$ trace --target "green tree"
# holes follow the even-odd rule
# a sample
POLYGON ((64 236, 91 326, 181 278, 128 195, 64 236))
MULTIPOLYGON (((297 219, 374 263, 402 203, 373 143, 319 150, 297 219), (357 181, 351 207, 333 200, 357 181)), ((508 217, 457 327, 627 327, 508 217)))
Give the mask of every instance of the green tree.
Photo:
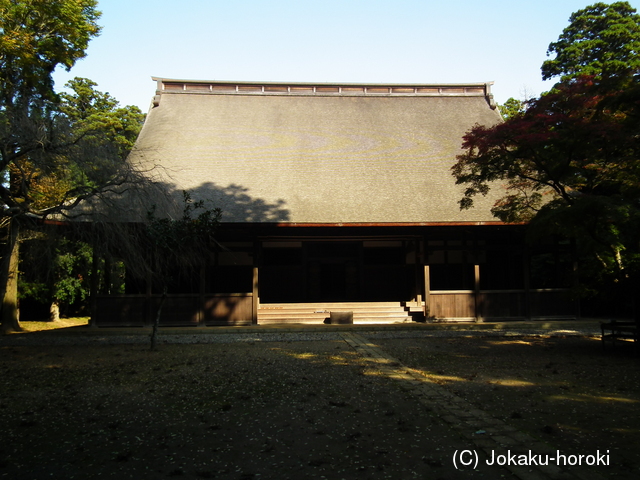
POLYGON ((77 205, 79 201, 96 193, 103 187, 112 185, 125 179, 120 176, 126 173, 125 159, 132 148, 144 121, 143 113, 135 106, 120 107, 116 99, 95 89, 96 84, 89 79, 75 78, 66 84, 68 91, 60 95, 60 101, 56 104, 51 123, 42 125, 48 129, 51 150, 30 155, 15 160, 9 167, 14 178, 24 184, 13 190, 22 198, 28 200, 31 214, 50 215, 56 213, 72 216, 72 206, 77 205))
MULTIPOLYGON (((100 28, 96 23, 101 14, 96 8, 97 0, 0 0, 0 85, 1 105, 3 109, 25 109, 36 99, 54 100, 52 73, 59 66, 70 70, 76 61, 84 57, 90 40, 99 34, 100 28)), ((11 116, 18 113, 9 111, 7 122, 22 120, 11 116)))
MULTIPOLYGON (((138 107, 132 106, 121 107, 116 99, 107 93, 100 92, 94 88, 98 85, 89 79, 76 77, 65 85, 69 90, 60 94, 62 100, 59 106, 60 111, 70 123, 74 130, 73 135, 77 138, 83 137, 89 137, 93 142, 106 143, 116 149, 118 158, 125 159, 133 147, 144 121, 144 115, 138 107)), ((88 138, 82 139, 87 142, 88 138)))
POLYGON ((500 112, 504 120, 507 120, 521 114, 525 111, 526 107, 526 102, 511 97, 505 101, 505 103, 498 106, 500 112))
POLYGON ((506 192, 493 207, 492 214, 506 222, 530 222, 530 232, 538 235, 557 233, 577 239, 583 253, 600 265, 591 272, 624 281, 637 272, 640 255, 640 141, 637 134, 640 129, 640 86, 633 78, 613 89, 608 83, 606 88, 591 77, 580 77, 567 83, 560 83, 553 91, 529 103, 525 112, 494 127, 475 126, 464 138, 464 151, 452 169, 457 182, 465 186, 464 196, 460 202, 462 208, 471 208, 475 195, 482 195, 498 185, 506 192))
MULTIPOLYGON (((144 116, 138 108, 133 106, 121 107, 116 99, 95 89, 97 85, 89 79, 75 78, 66 84, 68 91, 60 95, 61 100, 58 106, 61 115, 68 123, 73 136, 78 140, 75 145, 63 150, 71 159, 61 157, 57 158, 61 168, 54 175, 33 169, 30 192, 35 205, 45 209, 63 202, 68 192, 84 182, 86 177, 78 166, 85 166, 72 158, 84 152, 92 159, 88 165, 92 169, 104 162, 103 171, 123 162, 133 146, 144 120, 144 116)), ((25 290, 20 297, 31 297, 50 304, 51 320, 58 320, 60 306, 68 306, 88 299, 89 286, 88 275, 89 271, 87 260, 93 253, 92 249, 86 242, 70 240, 54 233, 49 228, 46 233, 46 240, 54 249, 39 249, 41 259, 49 259, 52 268, 36 268, 30 275, 43 278, 29 282, 20 282, 25 290), (85 270, 82 274, 77 271, 78 265, 83 265, 85 270)))
POLYGON ((548 53, 557 55, 542 65, 543 78, 562 77, 551 91, 525 103, 527 108, 516 115, 507 115, 505 122, 490 128, 476 126, 464 136, 463 152, 452 170, 457 183, 465 186, 460 208, 472 208, 475 195, 486 195, 491 188, 500 188, 505 192, 492 208, 493 215, 506 222, 527 222, 530 236, 534 238, 552 233, 575 239, 581 260, 583 287, 596 291, 614 285, 619 292, 637 292, 640 273, 640 79, 637 75, 640 67, 640 18, 627 2, 617 2, 610 5, 598 3, 574 13, 558 41, 551 44, 548 53))
POLYGON ((172 280, 171 275, 192 274, 194 268, 202 264, 203 256, 212 251, 215 244, 215 235, 221 216, 221 210, 217 208, 207 208, 204 200, 193 201, 189 192, 183 190, 183 208, 181 218, 175 219, 157 216, 155 206, 148 212, 146 225, 138 238, 137 248, 128 250, 129 264, 135 264, 148 270, 147 278, 152 278, 156 287, 162 291, 162 298, 156 313, 151 338, 151 350, 155 349, 159 323, 163 305, 167 295, 168 283, 172 280))
POLYGON ((557 41, 550 44, 547 51, 548 56, 555 55, 555 57, 544 62, 541 68, 543 80, 559 76, 563 82, 581 75, 590 75, 601 78, 632 75, 640 72, 640 15, 626 2, 616 2, 611 4, 599 3, 589 6, 572 14, 569 20, 570 24, 563 31, 557 41))
POLYGON ((18 248, 21 228, 33 225, 34 221, 73 215, 74 209, 85 200, 124 188, 138 177, 122 159, 141 122, 142 114, 131 107, 120 110, 108 95, 95 92, 91 82, 79 78, 71 82, 72 93, 59 96, 53 90, 52 72, 58 67, 69 69, 84 56, 89 40, 99 34, 100 28, 96 23, 100 15, 95 0, 0 0, 0 171, 5 181, 0 184, 0 225, 8 231, 0 264, 0 296, 3 300, 2 315, 2 331, 19 330, 17 300, 18 248))
MULTIPOLYGON (((54 321, 58 320, 61 312, 66 313, 72 307, 75 312, 83 311, 85 315, 88 310, 87 303, 90 292, 90 280, 93 252, 91 246, 87 243, 60 236, 60 232, 50 232, 40 229, 31 233, 21 246, 19 290, 19 297, 21 301, 29 301, 38 306, 48 306, 49 320, 54 321)), ((49 230, 59 230, 59 227, 53 227, 49 230)))

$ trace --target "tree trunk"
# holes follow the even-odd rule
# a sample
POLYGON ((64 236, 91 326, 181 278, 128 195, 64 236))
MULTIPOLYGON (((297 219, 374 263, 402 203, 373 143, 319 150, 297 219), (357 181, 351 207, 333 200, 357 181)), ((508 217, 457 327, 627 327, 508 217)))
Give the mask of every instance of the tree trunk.
MULTIPOLYGON (((103 294, 107 295, 111 295, 111 288, 112 280, 111 276, 112 272, 111 259, 109 255, 104 256, 103 278, 104 282, 103 289, 103 294)), ((95 256, 95 251, 94 254, 95 256)))
POLYGON ((7 258, 3 259, 0 275, 0 283, 4 283, 4 291, 2 307, 2 333, 18 332, 22 330, 19 322, 18 296, 19 252, 19 244, 18 240, 19 230, 18 222, 13 220, 10 225, 6 252, 7 258))
POLYGON ((156 343, 159 324, 160 319, 163 306, 167 297, 167 288, 165 285, 163 292, 160 303, 158 307, 154 321, 150 338, 150 347, 151 351, 154 351, 156 347, 156 343))

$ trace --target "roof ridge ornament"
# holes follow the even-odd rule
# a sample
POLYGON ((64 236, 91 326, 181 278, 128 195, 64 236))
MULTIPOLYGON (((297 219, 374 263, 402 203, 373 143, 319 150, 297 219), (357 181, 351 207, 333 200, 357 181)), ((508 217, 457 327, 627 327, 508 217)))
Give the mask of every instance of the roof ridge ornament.
MULTIPOLYGON (((165 94, 219 94, 230 95, 241 94, 245 95, 328 96, 484 96, 491 107, 496 108, 491 89, 493 82, 454 84, 381 84, 359 83, 319 83, 285 82, 246 82, 169 79, 157 77, 152 77, 157 83, 156 97, 165 94)), ((155 97, 153 106, 157 106, 155 97)))

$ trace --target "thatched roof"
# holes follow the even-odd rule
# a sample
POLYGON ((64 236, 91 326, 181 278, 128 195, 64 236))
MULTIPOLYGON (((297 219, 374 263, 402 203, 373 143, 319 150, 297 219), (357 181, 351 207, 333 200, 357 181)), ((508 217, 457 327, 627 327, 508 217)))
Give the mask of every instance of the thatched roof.
POLYGON ((213 82, 157 79, 158 91, 131 158, 132 162, 151 170, 175 191, 191 190, 197 198, 208 197, 223 210, 223 222, 373 223, 481 222, 494 220, 489 211, 493 200, 481 201, 473 210, 459 211, 461 188, 455 185, 450 169, 459 153, 463 134, 475 124, 491 125, 501 121, 487 84, 453 85, 340 85, 213 82))

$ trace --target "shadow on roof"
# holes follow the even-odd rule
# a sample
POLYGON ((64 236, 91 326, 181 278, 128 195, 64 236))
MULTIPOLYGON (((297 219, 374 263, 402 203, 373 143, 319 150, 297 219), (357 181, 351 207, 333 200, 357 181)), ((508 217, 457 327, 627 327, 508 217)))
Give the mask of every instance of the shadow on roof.
MULTIPOLYGON (((290 220, 290 211, 285 207, 286 202, 280 199, 274 203, 270 203, 261 198, 254 198, 248 193, 249 189, 237 184, 230 184, 226 187, 220 186, 212 182, 205 182, 199 186, 188 190, 194 201, 204 200, 208 208, 220 208, 222 212, 222 221, 232 223, 240 222, 259 223, 284 222, 290 220)), ((172 199, 178 199, 182 197, 182 190, 178 191, 174 186, 165 185, 161 187, 172 199)))

